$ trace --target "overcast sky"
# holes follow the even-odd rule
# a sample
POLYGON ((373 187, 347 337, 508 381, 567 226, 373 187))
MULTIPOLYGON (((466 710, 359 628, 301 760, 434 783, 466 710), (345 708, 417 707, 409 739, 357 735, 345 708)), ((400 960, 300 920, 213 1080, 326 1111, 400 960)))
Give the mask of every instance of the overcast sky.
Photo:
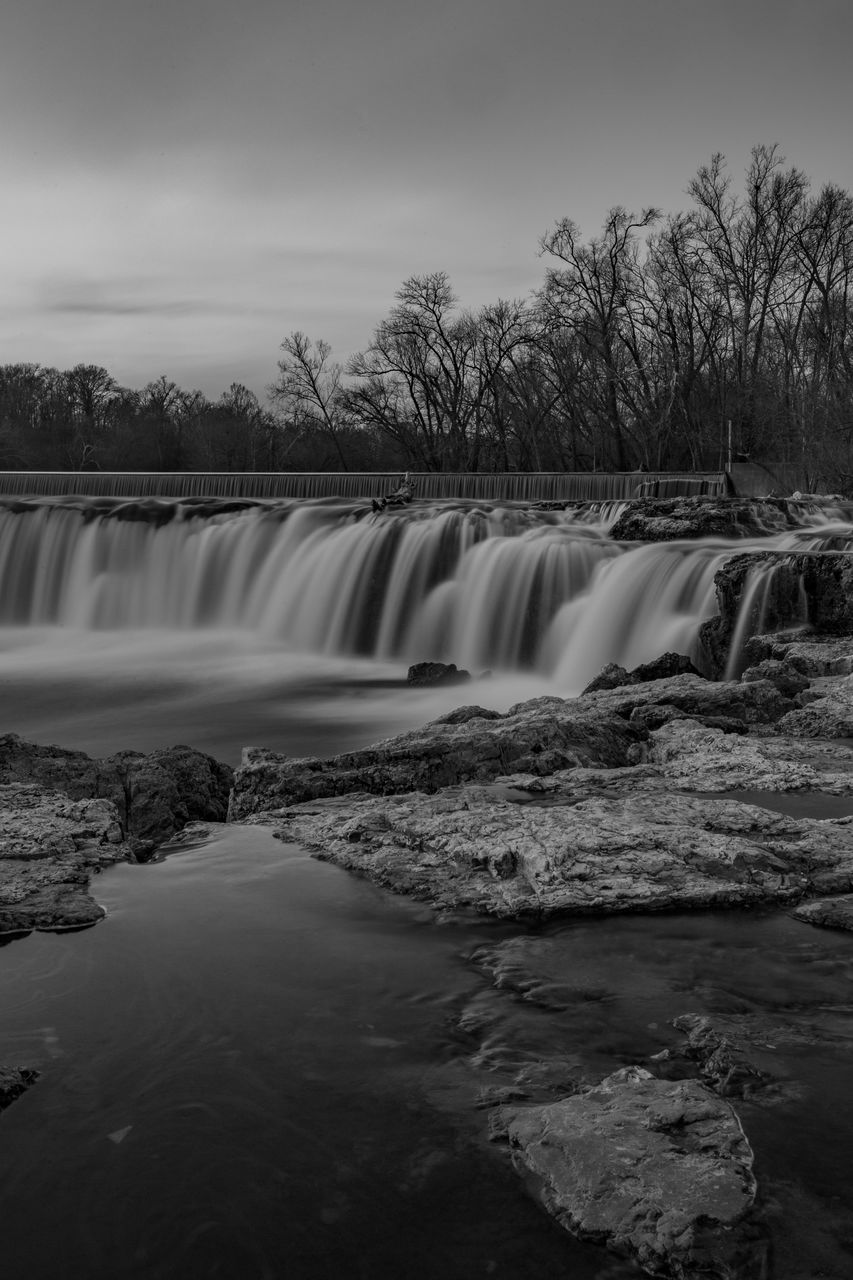
POLYGON ((446 269, 464 305, 527 295, 543 277, 536 242, 559 217, 570 216, 592 236, 610 205, 684 207, 691 174, 718 149, 739 177, 754 144, 774 143, 819 186, 829 180, 853 189, 850 63, 852 0, 342 0, 8 0, 0 18, 0 88, 3 233, 0 237, 0 362, 102 363, 125 385, 139 386, 162 373, 215 397, 236 379, 260 392, 274 376, 280 341, 295 328, 329 341, 340 360, 366 344, 403 278, 446 269))

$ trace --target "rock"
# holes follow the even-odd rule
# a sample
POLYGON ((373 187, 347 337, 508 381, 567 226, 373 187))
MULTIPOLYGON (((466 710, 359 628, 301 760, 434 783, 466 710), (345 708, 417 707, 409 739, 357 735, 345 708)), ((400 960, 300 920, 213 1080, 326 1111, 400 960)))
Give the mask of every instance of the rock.
POLYGON ((756 1190, 751 1149, 733 1107, 696 1081, 660 1081, 639 1067, 628 1067, 604 1079, 596 1086, 548 1105, 501 1109, 514 1165, 546 1209, 568 1232, 634 1258, 651 1275, 709 1280, 757 1280, 766 1275, 767 1245, 753 1218, 756 1190))
POLYGON ((834 820, 791 819, 770 810, 729 800, 630 790, 627 795, 593 795, 560 803, 522 805, 497 797, 494 788, 468 785, 445 789, 436 795, 413 793, 385 797, 352 795, 297 805, 267 817, 282 839, 301 842, 322 858, 360 873, 389 888, 426 900, 439 909, 470 909, 503 917, 542 917, 558 913, 596 913, 786 902, 810 892, 849 892, 853 887, 853 817, 834 820))
POLYGON ((631 749, 646 739, 642 727, 629 725, 619 712, 575 700, 545 697, 512 706, 506 715, 474 716, 459 722, 448 716, 372 747, 326 759, 293 759, 271 751, 247 748, 234 779, 228 818, 235 821, 256 813, 310 800, 360 791, 383 795, 417 790, 429 792, 467 780, 485 781, 514 770, 543 775, 571 765, 613 765, 629 763, 631 749))
POLYGON ((845 895, 836 898, 806 902, 796 907, 792 913, 795 918, 806 923, 827 928, 853 931, 853 895, 845 895))
POLYGON ((39 1072, 31 1069, 6 1066, 0 1065, 0 1111, 9 1105, 38 1080, 39 1072))
POLYGON ((26 742, 14 733, 0 737, 0 782, 31 782, 52 790, 61 790, 72 799, 107 798, 117 806, 124 834, 149 844, 163 840, 190 820, 221 820, 225 818, 233 772, 230 767, 184 745, 143 754, 127 750, 104 760, 93 759, 81 752, 26 742))
MULTIPOLYGON (((673 1026, 687 1034, 682 1053, 696 1063, 705 1083, 723 1097, 750 1097, 766 1083, 768 1076, 748 1056, 745 1046, 726 1033, 706 1015, 686 1014, 674 1019, 673 1026)), ((655 1057, 656 1063, 677 1058, 677 1052, 667 1051, 655 1057)))
POLYGON ((781 659, 766 658, 742 671, 740 679, 745 682, 767 679, 786 697, 793 697, 808 687, 809 679, 791 664, 781 659))
POLYGON ((118 813, 114 804, 106 799, 72 800, 63 793, 43 790, 41 786, 24 783, 1 783, 0 788, 0 933, 44 929, 73 928, 96 923, 105 913, 89 894, 89 872, 112 864, 126 856, 118 813))
POLYGON ((581 696, 603 689, 609 689, 686 674, 696 675, 701 678, 701 674, 686 655, 667 652, 654 661, 640 665, 629 672, 624 668, 614 663, 608 664, 596 678, 586 686, 581 696))
POLYGON ((439 662, 422 662, 410 666, 407 673, 407 683, 418 686, 434 684, 462 683, 471 679, 470 672, 457 668, 455 664, 447 664, 439 662))
POLYGON ((581 696, 601 690, 607 690, 622 687, 633 682, 627 669, 616 663, 609 663, 601 671, 584 689, 581 696))
POLYGON ((127 832, 144 841, 160 843, 191 821, 225 821, 234 770, 209 756, 184 745, 154 751, 146 755, 128 751, 117 754, 103 763, 115 766, 122 780, 125 804, 124 819, 127 832))
POLYGON ((475 705, 465 705, 436 718, 435 724, 465 724, 474 719, 489 720, 497 720, 502 718, 502 713, 475 705))
POLYGON ((825 695, 784 715, 779 722, 779 730, 785 734, 807 738, 839 739, 853 737, 853 677, 847 677, 827 688, 825 695))
POLYGON ((794 708, 794 701, 784 696, 769 680, 758 680, 748 683, 737 681, 717 682, 693 675, 682 675, 664 679, 625 685, 584 694, 578 701, 578 708, 598 708, 601 712, 629 717, 640 707, 659 706, 672 707, 690 717, 722 717, 747 724, 772 724, 794 708))
POLYGON ((673 719, 651 734, 649 748, 649 759, 673 785, 697 791, 729 791, 738 790, 784 792, 799 790, 821 791, 833 795, 853 794, 853 774, 844 766, 834 769, 826 767, 833 762, 818 754, 811 759, 799 757, 786 758, 784 744, 776 740, 756 739, 722 732, 687 719, 673 719))
POLYGON ((759 536, 796 527, 800 524, 796 511, 792 511, 787 501, 780 499, 735 499, 716 497, 682 497, 666 499, 641 498, 631 501, 622 512, 610 530, 610 536, 617 541, 667 541, 710 537, 739 538, 759 536))
POLYGON ((807 628, 824 636, 853 635, 853 557, 846 553, 830 552, 787 553, 779 552, 752 552, 738 555, 727 561, 714 577, 719 616, 703 624, 699 632, 698 645, 702 654, 701 667, 711 677, 723 676, 729 664, 730 652, 736 634, 744 647, 754 634, 779 632, 792 627, 807 628))

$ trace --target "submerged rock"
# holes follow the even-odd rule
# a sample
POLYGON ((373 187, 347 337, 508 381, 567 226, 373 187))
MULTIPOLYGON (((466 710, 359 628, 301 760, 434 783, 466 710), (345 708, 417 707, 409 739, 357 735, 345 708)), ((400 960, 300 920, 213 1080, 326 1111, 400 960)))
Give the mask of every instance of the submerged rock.
POLYGON ((35 1083, 39 1075, 38 1070, 0 1065, 0 1111, 8 1106, 30 1087, 35 1083))
POLYGON ((499 1124, 509 1142, 513 1162, 535 1196, 568 1232, 634 1258, 651 1275, 704 1280, 757 1280, 766 1275, 767 1244, 752 1215, 756 1194, 752 1152, 733 1107, 697 1081, 661 1081, 639 1067, 627 1067, 604 1079, 596 1086, 548 1105, 502 1109, 499 1124))

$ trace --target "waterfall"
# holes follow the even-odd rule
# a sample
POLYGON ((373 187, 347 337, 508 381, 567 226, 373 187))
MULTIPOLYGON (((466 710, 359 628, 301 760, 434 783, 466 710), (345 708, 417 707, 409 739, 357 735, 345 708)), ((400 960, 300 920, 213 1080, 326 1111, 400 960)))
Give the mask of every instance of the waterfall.
MULTIPOLYGON (((179 498, 200 497, 251 499, 278 498, 373 498, 393 491, 400 484, 400 473, 351 472, 195 473, 20 472, 0 472, 0 493, 5 495, 163 497, 179 498)), ((411 472, 410 477, 419 499, 458 499, 478 501, 569 501, 622 500, 636 496, 669 497, 688 495, 724 495, 727 491, 726 475, 720 472, 676 473, 455 473, 411 472)))
MULTIPOLYGON (((472 502, 423 503, 374 515, 364 505, 335 501, 155 500, 17 498, 0 501, 0 628, 65 628, 79 632, 144 630, 244 632, 291 652, 409 662, 431 659, 452 661, 471 670, 538 671, 562 691, 575 692, 611 660, 629 668, 669 650, 690 653, 700 623, 715 613, 714 573, 726 559, 754 544, 713 540, 640 545, 615 543, 607 532, 621 505, 602 503, 560 510, 472 502)), ((815 524, 753 541, 756 548, 788 550, 850 546, 851 526, 837 523, 820 528, 815 524)), ((764 579, 758 574, 744 604, 744 619, 754 611, 764 579)))

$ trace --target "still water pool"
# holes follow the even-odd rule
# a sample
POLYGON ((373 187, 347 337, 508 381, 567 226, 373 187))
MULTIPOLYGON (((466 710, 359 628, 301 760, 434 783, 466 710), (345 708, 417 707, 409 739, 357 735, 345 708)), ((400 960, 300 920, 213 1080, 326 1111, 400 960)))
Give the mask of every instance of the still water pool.
POLYGON ((784 1100, 740 1109, 753 1144, 774 1239, 778 1280, 853 1275, 850 1153, 853 1122, 848 1086, 853 1045, 853 938, 810 929, 779 915, 705 914, 565 922, 534 931, 462 918, 436 923, 428 912, 276 840, 264 829, 235 827, 147 866, 114 868, 95 882, 109 915, 101 926, 76 934, 31 936, 0 948, 0 1060, 32 1064, 44 1074, 0 1119, 0 1171, 7 1273, 37 1280, 286 1277, 298 1280, 503 1277, 608 1280, 637 1273, 564 1235, 526 1197, 501 1148, 487 1143, 485 1095, 542 1062, 569 1079, 592 1078, 676 1043, 670 1019, 684 1012, 762 1018, 767 1027, 789 1029, 770 1054, 784 1100))

